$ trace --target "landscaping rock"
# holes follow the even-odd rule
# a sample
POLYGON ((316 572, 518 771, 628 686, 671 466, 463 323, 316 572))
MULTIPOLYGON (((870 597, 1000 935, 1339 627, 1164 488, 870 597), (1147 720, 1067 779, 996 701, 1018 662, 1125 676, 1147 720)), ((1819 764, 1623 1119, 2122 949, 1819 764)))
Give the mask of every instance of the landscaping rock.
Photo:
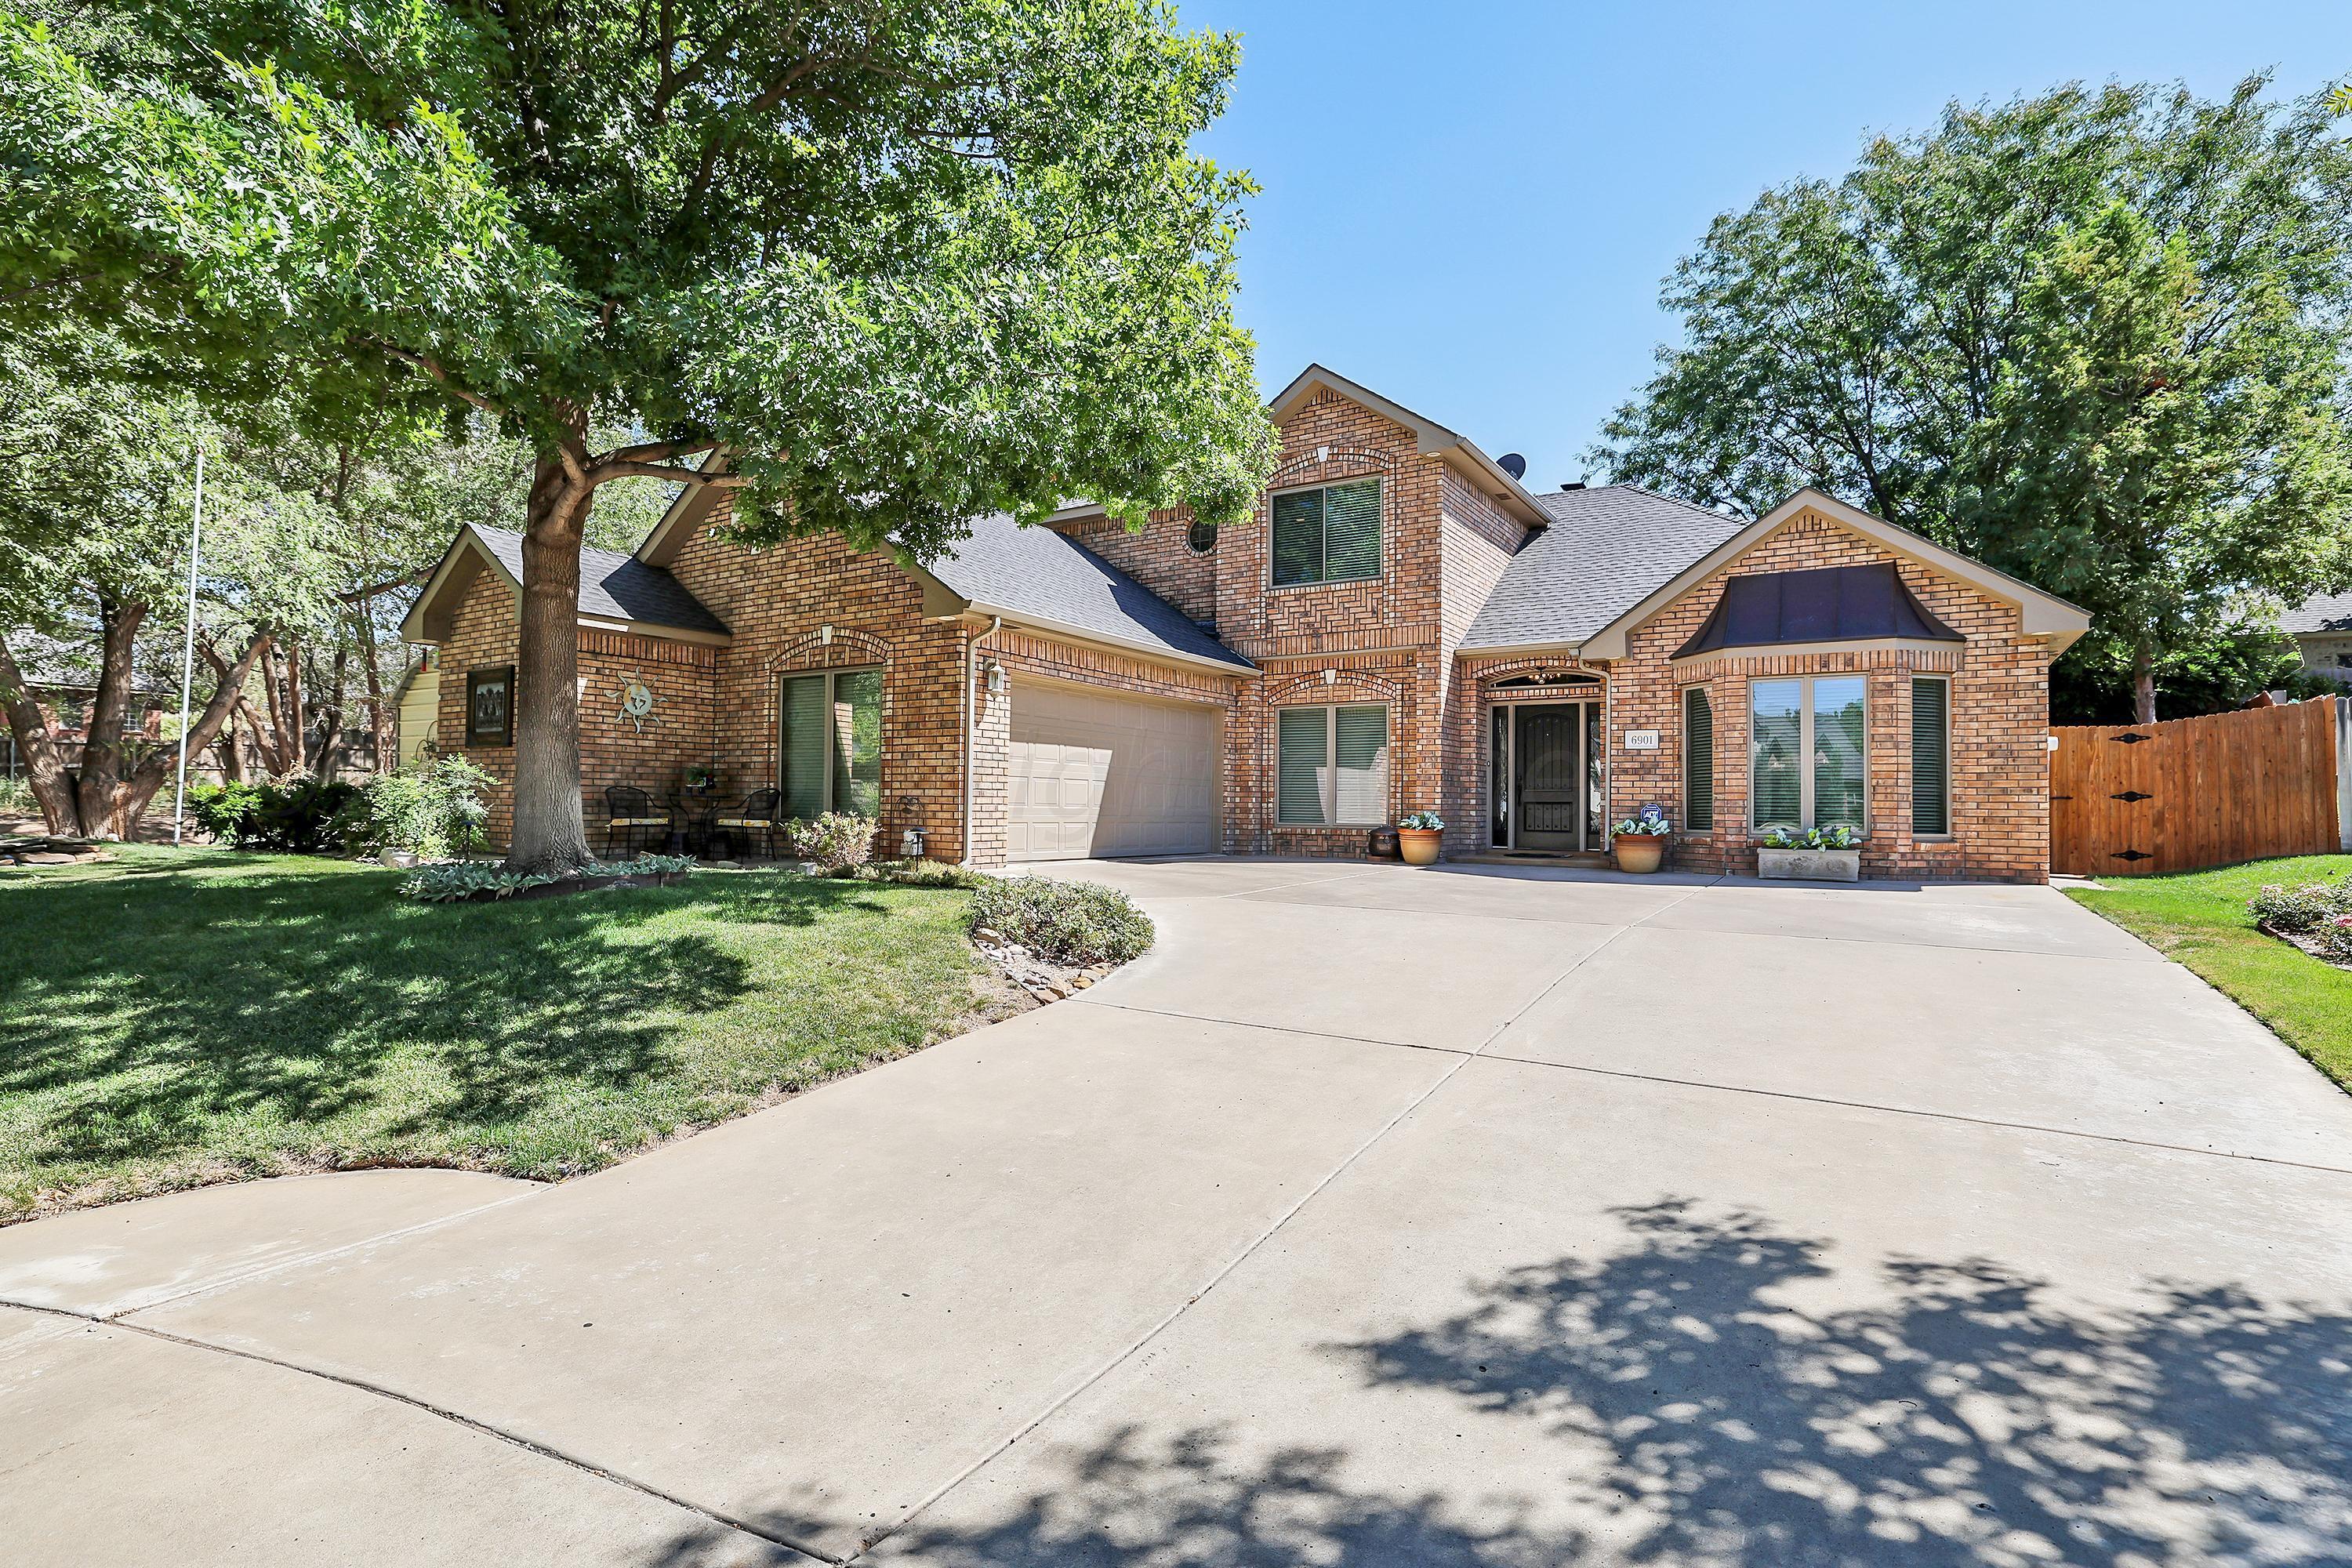
POLYGON ((76 857, 68 854, 47 850, 22 853, 16 858, 20 864, 36 866, 66 865, 75 863, 76 857))

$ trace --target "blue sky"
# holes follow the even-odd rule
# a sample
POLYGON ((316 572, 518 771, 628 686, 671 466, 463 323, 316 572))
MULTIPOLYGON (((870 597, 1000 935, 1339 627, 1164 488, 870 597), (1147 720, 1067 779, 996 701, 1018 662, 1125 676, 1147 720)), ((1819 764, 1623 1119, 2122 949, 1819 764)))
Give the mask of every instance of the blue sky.
POLYGON ((2275 92, 2297 95, 2352 73, 2352 7, 2339 0, 1982 3, 1565 5, 1371 0, 1178 0, 1184 25, 1242 32, 1244 59, 1231 110, 1202 143, 1222 163, 1251 169, 1264 187, 1243 240, 1240 319, 1257 337, 1259 378, 1269 394, 1316 360, 1467 435, 1490 453, 1525 452, 1536 488, 1579 477, 1601 419, 1645 379, 1674 324, 1656 307, 1658 284, 1718 212, 1745 205, 1764 187, 1802 175, 1836 177, 1872 134, 1927 127, 1948 100, 2001 100, 2072 79, 2179 80, 2213 96, 2251 70, 2276 67, 2275 92))

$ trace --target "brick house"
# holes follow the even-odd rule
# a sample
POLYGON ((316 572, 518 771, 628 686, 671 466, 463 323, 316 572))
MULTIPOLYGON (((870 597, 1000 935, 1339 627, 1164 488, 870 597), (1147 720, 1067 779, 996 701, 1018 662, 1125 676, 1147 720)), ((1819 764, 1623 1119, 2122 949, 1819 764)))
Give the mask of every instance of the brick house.
MULTIPOLYGON (((593 839, 608 784, 635 784, 664 798, 694 763, 716 768, 724 796, 778 786, 791 816, 848 808, 880 817, 887 849, 915 826, 931 857, 988 865, 1093 855, 1227 853, 1360 857, 1371 828, 1418 808, 1444 815, 1448 857, 1591 858, 1606 850, 1610 821, 1657 803, 1676 823, 1673 865, 1749 871, 1762 827, 1851 822, 1862 828, 1865 875, 2039 880, 2046 875, 2047 666, 2088 626, 2081 610, 1811 489, 1748 521, 1622 485, 1530 492, 1523 467, 1317 365, 1273 401, 1283 452, 1255 517, 1219 531, 1171 510, 1132 531, 1081 503, 1031 527, 983 518, 951 555, 920 566, 825 535, 756 552, 711 537, 730 499, 709 489, 685 493, 633 555, 584 551, 580 620, 583 789, 593 839)), ((457 539, 410 616, 406 634, 440 650, 440 737, 506 777, 520 557, 516 536, 475 527, 457 539)))

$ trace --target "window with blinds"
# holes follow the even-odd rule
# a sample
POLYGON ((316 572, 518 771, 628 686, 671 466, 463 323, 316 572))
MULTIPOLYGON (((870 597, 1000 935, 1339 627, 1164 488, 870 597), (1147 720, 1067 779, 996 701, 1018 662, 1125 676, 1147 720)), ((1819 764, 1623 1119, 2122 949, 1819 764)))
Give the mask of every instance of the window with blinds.
POLYGON ((1684 825, 1685 832, 1707 832, 1714 827, 1714 736, 1710 699, 1705 689, 1695 687, 1684 690, 1684 825))
POLYGON ((1376 478, 1275 495, 1271 502, 1272 552, 1271 581, 1276 586, 1372 579, 1381 575, 1381 480, 1376 478))
POLYGON ((1950 831, 1948 713, 1949 681, 1938 678, 1915 678, 1912 682, 1912 825, 1914 833, 1930 836, 1948 835, 1950 831))
POLYGON ((1759 831, 1771 827, 1807 828, 1846 825, 1864 831, 1867 825, 1867 710, 1865 678, 1859 676, 1759 679, 1750 682, 1750 826, 1759 831))
POLYGON ((1277 823, 1288 826, 1377 826, 1388 820, 1388 710, 1383 705, 1361 704, 1277 710, 1277 823))
POLYGON ((779 708, 781 730, 779 750, 784 812, 793 818, 811 819, 831 810, 877 816, 881 799, 881 716, 884 677, 879 669, 865 668, 790 677, 782 679, 779 708))

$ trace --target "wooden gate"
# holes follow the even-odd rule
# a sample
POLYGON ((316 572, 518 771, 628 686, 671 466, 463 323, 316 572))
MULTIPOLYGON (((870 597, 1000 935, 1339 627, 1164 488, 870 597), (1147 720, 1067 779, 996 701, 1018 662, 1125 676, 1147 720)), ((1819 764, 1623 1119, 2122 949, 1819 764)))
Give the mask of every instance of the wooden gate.
POLYGON ((2338 735, 2347 699, 2333 698, 2137 726, 2053 726, 2051 762, 2051 869, 2055 873, 2093 876, 2184 871, 2274 856, 2336 852, 2347 847, 2347 814, 2339 804, 2338 735))

